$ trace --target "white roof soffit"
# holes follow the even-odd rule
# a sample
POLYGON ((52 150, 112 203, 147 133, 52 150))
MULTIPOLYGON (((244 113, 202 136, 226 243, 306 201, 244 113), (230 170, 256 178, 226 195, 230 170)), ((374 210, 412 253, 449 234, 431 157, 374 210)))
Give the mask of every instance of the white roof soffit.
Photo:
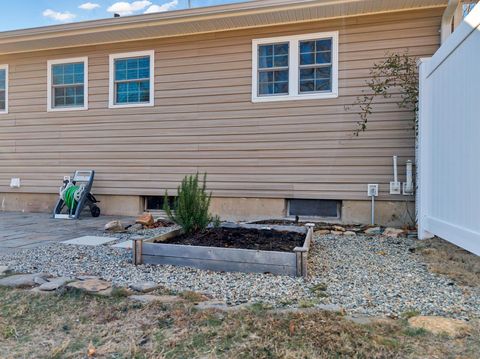
POLYGON ((59 48, 63 48, 175 36, 231 30, 269 25, 302 22, 323 19, 425 8, 446 6, 448 0, 275 0, 255 0, 235 4, 189 9, 159 13, 98 20, 12 31, 0 32, 0 54, 28 52, 59 48))

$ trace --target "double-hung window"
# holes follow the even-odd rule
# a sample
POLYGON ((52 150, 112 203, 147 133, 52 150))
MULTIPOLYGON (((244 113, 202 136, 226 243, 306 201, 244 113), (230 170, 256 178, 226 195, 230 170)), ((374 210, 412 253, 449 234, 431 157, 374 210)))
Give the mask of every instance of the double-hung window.
POLYGON ((8 113, 8 65, 0 65, 0 114, 3 113, 8 113))
POLYGON ((319 33, 252 40, 252 49, 253 57, 252 82, 252 102, 311 99, 333 98, 338 96, 338 32, 328 32, 326 33, 319 33))
POLYGON ((110 55, 110 82, 109 105, 110 108, 148 106, 154 106, 154 51, 136 52, 110 55))
POLYGON ((47 92, 47 107, 48 111, 88 110, 88 57, 77 58, 53 60, 48 61, 47 92))

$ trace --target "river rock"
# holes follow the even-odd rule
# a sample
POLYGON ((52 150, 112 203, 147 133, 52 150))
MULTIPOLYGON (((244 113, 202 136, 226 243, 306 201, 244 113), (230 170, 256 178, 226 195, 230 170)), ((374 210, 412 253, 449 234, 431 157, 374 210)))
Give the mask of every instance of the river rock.
POLYGON ((330 234, 330 230, 324 229, 320 229, 314 232, 316 233, 313 234, 318 235, 323 235, 330 234))
POLYGON ((383 236, 389 237, 396 238, 400 236, 403 236, 405 232, 401 229, 393 228, 388 227, 390 228, 386 228, 383 233, 383 236))
POLYGON ((107 290, 111 287, 111 283, 98 279, 86 279, 88 280, 80 281, 76 281, 68 284, 67 287, 69 288, 73 288, 78 289, 84 291, 88 293, 96 293, 107 290))
POLYGON ((35 274, 21 274, 9 276, 4 278, 0 279, 0 286, 18 288, 23 288, 34 287, 37 285, 36 280, 38 278, 45 278, 48 276, 43 273, 37 273, 35 274))
POLYGON ((154 282, 137 282, 139 283, 134 283, 129 286, 130 288, 131 289, 137 292, 148 293, 160 288, 162 286, 154 282))
POLYGON ((72 279, 67 277, 58 277, 60 278, 55 278, 50 281, 43 284, 38 287, 38 290, 43 291, 53 291, 58 289, 64 286, 69 282, 73 280, 72 279))
POLYGON ((119 220, 115 220, 107 223, 104 228, 106 230, 104 231, 113 232, 119 232, 124 231, 124 228, 122 224, 119 220))
POLYGON ((373 228, 369 228, 364 231, 364 233, 370 235, 381 234, 382 232, 381 228, 379 227, 371 227, 373 228))
POLYGON ((456 319, 447 318, 438 316, 416 316, 409 319, 408 321, 410 325, 415 328, 421 328, 426 330, 435 334, 446 334, 451 337, 458 338, 463 337, 469 334, 471 328, 469 324, 464 321, 456 319))
POLYGON ((136 223, 141 224, 145 226, 150 226, 154 224, 154 219, 152 214, 150 213, 146 213, 140 216, 136 219, 136 223))

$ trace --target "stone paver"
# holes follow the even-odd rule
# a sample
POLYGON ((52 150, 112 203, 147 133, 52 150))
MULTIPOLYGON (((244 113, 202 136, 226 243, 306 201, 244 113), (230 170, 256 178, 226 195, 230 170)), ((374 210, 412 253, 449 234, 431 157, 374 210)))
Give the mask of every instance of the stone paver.
POLYGON ((51 213, 0 212, 0 259, 2 254, 9 254, 14 253, 19 250, 33 248, 46 245, 55 242, 60 242, 83 236, 102 236, 105 223, 114 220, 122 220, 123 223, 134 223, 136 219, 132 218, 119 216, 102 216, 95 218, 86 213, 78 220, 69 220, 53 219, 51 213))
POLYGON ((65 241, 60 242, 64 244, 74 245, 78 245, 97 246, 101 245, 117 240, 117 238, 111 237, 88 236, 87 236, 84 236, 80 237, 65 241))

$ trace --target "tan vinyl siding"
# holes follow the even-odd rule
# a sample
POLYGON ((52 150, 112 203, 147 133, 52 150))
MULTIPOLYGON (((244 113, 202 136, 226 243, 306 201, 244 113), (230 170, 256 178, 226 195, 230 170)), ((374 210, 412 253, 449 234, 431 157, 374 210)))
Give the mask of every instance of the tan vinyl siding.
POLYGON ((355 109, 347 109, 362 92, 371 66, 384 57, 386 52, 409 50, 415 56, 430 56, 438 47, 441 9, 425 10, 351 18, 155 40, 1 56, 0 63, 10 65, 9 114, 0 115, 0 192, 10 192, 8 185, 11 177, 21 177, 21 192, 56 193, 62 177, 77 168, 96 169, 95 194, 162 195, 165 189, 173 190, 185 174, 207 171, 210 187, 215 196, 292 198, 365 199, 366 183, 380 183, 381 199, 404 199, 387 195, 387 185, 391 178, 391 155, 399 155, 403 161, 414 156, 414 136, 409 113, 398 109, 393 99, 379 99, 367 131, 357 138, 353 136, 358 116, 355 109), (257 38, 339 30, 339 99, 251 103, 251 40, 257 38), (155 107, 108 109, 108 54, 153 49, 155 53, 155 107), (47 113, 47 59, 89 56, 89 111, 47 113))

